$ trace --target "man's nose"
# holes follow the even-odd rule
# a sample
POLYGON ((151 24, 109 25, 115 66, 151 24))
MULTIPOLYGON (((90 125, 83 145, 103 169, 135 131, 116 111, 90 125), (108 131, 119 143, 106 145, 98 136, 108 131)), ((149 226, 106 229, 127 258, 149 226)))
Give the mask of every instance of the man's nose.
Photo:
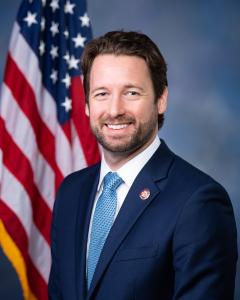
POLYGON ((121 115, 123 115, 125 111, 124 106, 124 102, 120 94, 113 94, 109 101, 108 112, 111 117, 115 117, 121 115))

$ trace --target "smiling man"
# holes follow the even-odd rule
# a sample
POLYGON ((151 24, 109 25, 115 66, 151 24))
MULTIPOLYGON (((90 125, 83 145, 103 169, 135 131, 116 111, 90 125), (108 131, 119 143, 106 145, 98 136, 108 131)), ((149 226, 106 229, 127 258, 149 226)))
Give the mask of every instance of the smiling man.
POLYGON ((164 113, 166 109, 167 99, 167 87, 164 87, 164 91, 160 97, 156 99, 149 70, 143 58, 125 55, 117 56, 113 54, 98 55, 92 64, 89 82, 90 86, 88 104, 86 108, 87 113, 90 117, 91 126, 94 134, 104 150, 104 157, 110 167, 115 170, 121 166, 149 146, 153 141, 157 135, 158 129, 158 115, 164 113))
POLYGON ((52 265, 49 283, 49 295, 51 300, 131 300, 161 299, 166 300, 233 300, 236 262, 237 258, 236 229, 231 203, 225 190, 217 182, 176 155, 169 149, 164 141, 158 138, 158 130, 162 127, 167 104, 167 68, 163 57, 156 45, 144 33, 116 31, 110 32, 88 44, 83 55, 82 62, 86 100, 86 112, 89 116, 92 130, 102 147, 102 159, 101 163, 72 174, 65 179, 61 186, 55 203, 52 230, 52 265))

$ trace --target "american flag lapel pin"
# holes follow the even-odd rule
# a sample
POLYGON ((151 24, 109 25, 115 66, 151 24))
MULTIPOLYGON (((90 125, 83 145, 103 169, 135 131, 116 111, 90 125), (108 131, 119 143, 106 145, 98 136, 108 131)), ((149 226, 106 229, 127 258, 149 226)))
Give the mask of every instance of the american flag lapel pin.
POLYGON ((139 194, 140 199, 143 200, 143 201, 148 199, 150 195, 150 190, 148 188, 144 188, 139 194))

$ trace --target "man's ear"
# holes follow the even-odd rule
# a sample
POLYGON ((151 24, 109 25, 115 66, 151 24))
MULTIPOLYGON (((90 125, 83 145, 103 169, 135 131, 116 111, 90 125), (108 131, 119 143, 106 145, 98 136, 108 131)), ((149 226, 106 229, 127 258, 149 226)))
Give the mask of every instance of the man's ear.
POLYGON ((167 109, 168 95, 168 89, 169 88, 165 87, 163 92, 161 96, 159 98, 157 103, 158 105, 158 114, 162 114, 165 113, 166 109, 167 109))
POLYGON ((89 117, 90 113, 89 112, 89 105, 87 104, 85 104, 85 112, 88 117, 89 117))

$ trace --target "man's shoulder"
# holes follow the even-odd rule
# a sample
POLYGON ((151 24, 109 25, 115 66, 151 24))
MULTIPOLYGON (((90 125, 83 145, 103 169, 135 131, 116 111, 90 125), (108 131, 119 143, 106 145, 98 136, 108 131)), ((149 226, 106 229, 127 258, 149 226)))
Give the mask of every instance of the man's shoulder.
POLYGON ((211 182, 216 182, 212 177, 203 170, 201 170, 201 169, 190 162, 186 160, 182 157, 176 154, 175 155, 175 163, 174 167, 180 171, 178 172, 182 172, 182 176, 190 177, 190 178, 204 181, 211 182))
MULTIPOLYGON (((163 180, 156 182, 161 190, 164 191, 169 203, 171 202, 174 211, 178 211, 178 207, 181 212, 183 208, 188 207, 185 205, 192 205, 198 207, 204 203, 210 202, 210 206, 214 205, 217 207, 222 207, 222 205, 228 207, 232 210, 231 204, 228 193, 222 185, 209 175, 184 159, 167 148, 168 158, 169 163, 165 178, 163 176, 163 180)), ((159 169, 162 165, 159 164, 159 169)), ((159 162, 162 160, 159 158, 159 162)), ((156 161, 154 165, 157 165, 156 161)), ((162 144, 164 147, 166 146, 162 144)))
POLYGON ((224 203, 229 202, 229 196, 224 186, 209 174, 190 163, 181 157, 177 155, 175 157, 175 163, 172 171, 174 175, 175 172, 174 179, 175 183, 176 183, 181 191, 187 193, 185 194, 190 194, 194 193, 198 191, 205 191, 204 194, 207 195, 207 194, 218 195, 218 198, 224 199, 224 203))
POLYGON ((176 156, 176 168, 179 168, 177 169, 182 170, 182 178, 189 182, 195 182, 199 184, 201 183, 204 184, 212 184, 217 185, 222 187, 220 183, 214 178, 213 178, 211 174, 207 173, 207 171, 202 169, 187 161, 183 158, 177 155, 176 156))
POLYGON ((60 189, 64 189, 68 187, 71 188, 77 184, 77 185, 81 184, 80 185, 98 175, 100 168, 100 163, 95 164, 95 165, 88 167, 82 169, 74 172, 66 176, 61 184, 60 189))
POLYGON ((168 148, 165 143, 164 143, 163 147, 167 147, 165 150, 169 152, 172 158, 172 162, 170 167, 169 170, 169 176, 178 182, 182 184, 182 186, 188 187, 193 186, 197 187, 198 186, 212 184, 216 186, 216 185, 222 189, 224 189, 223 188, 220 183, 215 180, 211 175, 206 173, 206 172, 185 159, 177 154, 173 152, 168 148))
POLYGON ((82 169, 78 171, 72 173, 65 177, 57 191, 54 207, 58 207, 58 210, 61 210, 64 216, 66 210, 67 211, 74 210, 79 200, 80 195, 81 195, 87 191, 91 191, 98 176, 99 172, 99 165, 101 164, 96 164, 96 165, 82 169))

